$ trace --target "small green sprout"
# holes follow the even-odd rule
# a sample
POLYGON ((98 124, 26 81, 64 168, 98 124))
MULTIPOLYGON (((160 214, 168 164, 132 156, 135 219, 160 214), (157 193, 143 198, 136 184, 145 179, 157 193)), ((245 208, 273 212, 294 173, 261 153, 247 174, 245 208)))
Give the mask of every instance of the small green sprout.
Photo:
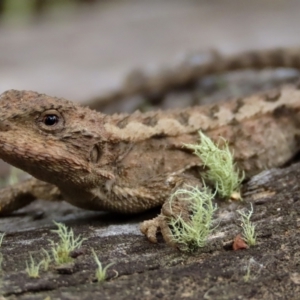
POLYGON ((5 233, 1 233, 3 234, 0 234, 0 247, 1 247, 3 240, 3 239, 5 235, 5 233))
POLYGON ((44 266, 44 271, 47 271, 49 269, 49 265, 51 261, 51 258, 49 252, 47 251, 43 248, 42 247, 43 254, 44 252, 44 257, 42 261, 44 266))
POLYGON ((93 248, 91 250, 93 254, 95 261, 98 267, 95 274, 96 277, 98 282, 103 282, 106 278, 106 272, 110 266, 111 266, 115 263, 111 263, 106 266, 103 268, 101 263, 93 248))
POLYGON ((17 168, 13 167, 11 167, 9 177, 7 179, 7 185, 11 185, 10 186, 18 183, 19 181, 20 183, 20 177, 23 173, 24 175, 24 171, 21 170, 17 168))
MULTIPOLYGON (((0 275, 2 275, 2 270, 3 256, 1 252, 0 253, 0 275)), ((0 249, 2 244, 2 243, 5 233, 1 234, 0 235, 0 249)), ((0 292, 1 290, 1 277, 0 279, 0 292)), ((0 295, 1 297, 1 293, 0 295)))
POLYGON ((55 261, 58 265, 71 262, 73 260, 70 256, 70 252, 74 251, 76 249, 80 248, 82 244, 86 239, 85 238, 81 238, 81 235, 75 238, 74 233, 72 229, 68 229, 64 224, 60 223, 58 223, 54 221, 58 228, 57 230, 51 230, 52 232, 57 233, 60 239, 58 243, 56 243, 52 240, 50 240, 50 241, 52 248, 52 254, 55 261))
POLYGON ((205 245, 208 237, 212 230, 212 220, 213 214, 218 207, 211 202, 215 196, 205 184, 201 191, 198 187, 187 186, 187 189, 178 189, 171 197, 171 202, 176 197, 180 197, 180 201, 188 201, 190 209, 192 213, 189 220, 185 220, 181 215, 176 218, 171 218, 169 222, 172 232, 172 237, 175 243, 180 245, 182 251, 187 251, 191 252, 205 245))
POLYGON ((250 281, 251 273, 251 263, 250 260, 246 268, 246 273, 243 277, 245 283, 249 282, 250 281))
POLYGON ((209 182, 215 185, 216 190, 220 197, 227 199, 232 197, 235 199, 241 199, 239 191, 241 183, 244 178, 244 173, 240 174, 240 172, 236 170, 236 166, 234 162, 233 156, 229 148, 228 144, 223 138, 225 145, 221 148, 217 145, 208 137, 199 130, 200 139, 201 143, 197 145, 191 144, 185 144, 185 147, 194 150, 194 154, 195 154, 200 158, 204 165, 209 169, 203 173, 203 178, 209 182))
POLYGON ((2 274, 2 270, 3 256, 1 252, 0 251, 0 275, 2 274))
POLYGON ((10 170, 9 174, 4 178, 0 179, 0 188, 13 185, 19 182, 22 175, 26 173, 23 171, 14 167, 11 167, 10 170))
POLYGON ((245 283, 249 282, 252 276, 254 279, 254 277, 255 276, 251 275, 251 268, 257 271, 256 272, 256 273, 260 273, 264 266, 256 261, 255 261, 253 257, 251 257, 246 267, 246 273, 243 277, 245 283))
POLYGON ((26 263, 26 271, 29 276, 30 277, 34 278, 38 278, 39 276, 39 271, 40 267, 43 263, 43 260, 36 264, 31 254, 30 255, 30 263, 28 264, 27 260, 26 263))
POLYGON ((248 211, 248 213, 244 212, 240 210, 236 211, 240 214, 241 217, 239 219, 241 222, 241 226, 243 230, 243 237, 246 243, 250 246, 254 246, 256 243, 255 225, 250 221, 250 219, 253 213, 253 206, 251 202, 251 210, 248 211))

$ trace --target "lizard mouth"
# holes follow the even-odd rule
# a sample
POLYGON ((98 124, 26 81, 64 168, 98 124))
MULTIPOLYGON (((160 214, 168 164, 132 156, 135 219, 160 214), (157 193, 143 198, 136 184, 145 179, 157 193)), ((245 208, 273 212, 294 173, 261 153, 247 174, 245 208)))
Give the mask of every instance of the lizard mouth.
MULTIPOLYGON (((12 165, 25 171, 30 173, 30 166, 36 164, 42 157, 36 155, 38 149, 35 144, 30 142, 30 139, 26 139, 26 134, 24 139, 22 135, 16 134, 16 132, 8 130, 8 127, 0 123, 0 155, 3 160, 12 165)), ((46 157, 43 158, 46 159, 46 157)))
POLYGON ((72 181, 77 176, 81 178, 90 173, 88 166, 78 158, 74 157, 65 149, 60 145, 56 145, 55 141, 50 139, 41 141, 37 137, 26 134, 20 130, 17 131, 11 130, 0 122, 0 157, 8 163, 24 171, 41 180, 56 184, 59 182, 67 182, 72 181))

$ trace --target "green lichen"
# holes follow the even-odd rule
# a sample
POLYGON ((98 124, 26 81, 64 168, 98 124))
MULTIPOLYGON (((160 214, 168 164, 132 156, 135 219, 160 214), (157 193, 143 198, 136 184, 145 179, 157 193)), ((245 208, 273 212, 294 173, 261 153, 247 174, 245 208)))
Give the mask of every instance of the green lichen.
POLYGON ((48 251, 44 249, 42 249, 44 256, 42 261, 44 266, 44 271, 48 271, 51 260, 51 257, 48 251))
POLYGON ((0 234, 0 247, 1 247, 3 240, 3 239, 5 235, 5 233, 1 233, 3 234, 0 234))
POLYGON ((187 186, 186 188, 177 190, 171 197, 171 203, 176 198, 180 198, 180 201, 187 201, 192 215, 186 220, 180 215, 175 218, 171 218, 169 221, 169 225, 172 231, 172 237, 175 243, 180 246, 181 251, 191 252, 200 247, 203 247, 206 243, 209 235, 213 229, 212 224, 213 215, 217 207, 216 205, 213 205, 212 201, 215 196, 208 187, 204 186, 201 190, 197 187, 187 186))
POLYGON ((55 222, 54 221, 55 225, 59 228, 56 230, 50 230, 55 233, 59 236, 59 241, 60 242, 56 243, 52 240, 50 240, 50 241, 52 248, 52 254, 55 261, 58 265, 66 263, 72 262, 73 259, 71 258, 70 253, 76 249, 80 248, 82 244, 86 239, 81 237, 80 235, 75 238, 74 233, 72 229, 68 229, 64 224, 55 222))
POLYGON ((95 261, 97 265, 97 270, 96 268, 95 276, 98 282, 102 282, 105 281, 106 277, 106 273, 109 267, 113 265, 115 263, 111 263, 106 266, 103 269, 102 263, 100 261, 93 248, 91 250, 93 254, 95 261))
POLYGON ((239 213, 241 217, 239 219, 241 222, 241 226, 243 230, 243 237, 246 243, 250 246, 254 246, 256 243, 256 236, 255 227, 256 227, 250 220, 250 219, 253 214, 253 206, 251 202, 251 208, 248 212, 244 212, 240 210, 236 211, 239 213))
POLYGON ((239 192, 241 183, 244 178, 244 173, 239 172, 236 167, 233 156, 229 148, 228 144, 224 139, 224 146, 220 147, 221 146, 215 144, 212 140, 200 131, 199 130, 200 140, 200 144, 195 145, 193 144, 185 144, 184 146, 188 148, 193 150, 196 155, 200 158, 207 170, 201 174, 206 182, 214 185, 217 192, 220 197, 227 199, 234 197, 234 199, 240 199, 240 194, 239 192))
POLYGON ((34 278, 38 278, 39 276, 39 272, 40 268, 43 263, 43 261, 40 261, 37 265, 33 258, 31 254, 30 255, 30 260, 29 264, 26 260, 26 271, 29 276, 30 277, 34 278))

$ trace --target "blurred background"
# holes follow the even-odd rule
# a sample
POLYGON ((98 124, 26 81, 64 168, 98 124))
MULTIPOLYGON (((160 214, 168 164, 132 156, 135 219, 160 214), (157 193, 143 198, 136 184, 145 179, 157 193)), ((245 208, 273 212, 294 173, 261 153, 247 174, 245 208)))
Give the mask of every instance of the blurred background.
POLYGON ((10 88, 32 90, 84 103, 119 86, 127 73, 136 68, 155 70, 175 63, 183 57, 196 51, 208 51, 214 48, 226 54, 230 54, 245 50, 299 45, 300 33, 300 1, 280 0, 177 0, 66 0, 0 0, 0 93, 10 88))

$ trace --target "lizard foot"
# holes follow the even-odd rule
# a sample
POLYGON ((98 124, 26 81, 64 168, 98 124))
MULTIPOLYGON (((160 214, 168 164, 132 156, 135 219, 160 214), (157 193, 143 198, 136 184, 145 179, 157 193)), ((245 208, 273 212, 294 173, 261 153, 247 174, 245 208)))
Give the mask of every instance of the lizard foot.
POLYGON ((189 223, 192 213, 191 208, 189 202, 181 200, 180 196, 170 198, 168 201, 166 201, 162 207, 161 212, 157 217, 151 220, 144 221, 140 226, 141 232, 146 235, 146 236, 150 242, 157 243, 157 233, 161 232, 164 240, 167 244, 173 247, 180 247, 180 245, 177 245, 173 238, 172 226, 170 224, 171 219, 177 219, 179 215, 185 222, 189 223))
POLYGON ((172 238, 172 233, 168 225, 168 223, 164 215, 160 213, 157 217, 150 220, 145 221, 140 225, 140 229, 143 234, 147 237, 149 241, 153 243, 157 243, 157 234, 160 230, 166 243, 171 246, 176 246, 173 241, 172 238))
POLYGON ((156 236, 158 231, 160 227, 161 220, 161 216, 159 214, 159 216, 150 220, 144 221, 144 222, 140 224, 140 231, 147 237, 149 241, 153 243, 157 243, 157 238, 156 236))

